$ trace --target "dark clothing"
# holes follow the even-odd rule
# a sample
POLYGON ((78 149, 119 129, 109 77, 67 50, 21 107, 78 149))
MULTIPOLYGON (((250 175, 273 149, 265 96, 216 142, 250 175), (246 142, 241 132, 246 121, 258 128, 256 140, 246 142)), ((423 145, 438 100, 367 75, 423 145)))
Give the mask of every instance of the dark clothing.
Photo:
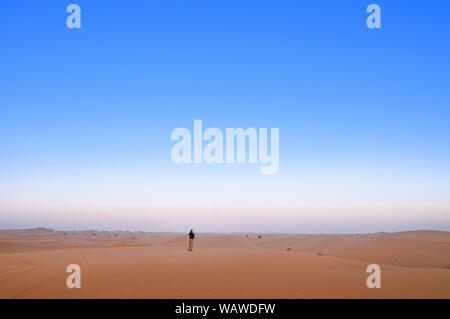
POLYGON ((194 239, 195 235, 193 232, 190 232, 189 235, 189 239, 194 239))

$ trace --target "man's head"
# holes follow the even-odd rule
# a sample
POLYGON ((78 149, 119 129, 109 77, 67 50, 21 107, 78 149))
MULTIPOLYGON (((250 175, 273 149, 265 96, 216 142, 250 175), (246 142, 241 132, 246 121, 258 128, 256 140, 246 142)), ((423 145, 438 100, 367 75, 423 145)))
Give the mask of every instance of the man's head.
POLYGON ((190 232, 193 232, 193 229, 191 229, 190 232))

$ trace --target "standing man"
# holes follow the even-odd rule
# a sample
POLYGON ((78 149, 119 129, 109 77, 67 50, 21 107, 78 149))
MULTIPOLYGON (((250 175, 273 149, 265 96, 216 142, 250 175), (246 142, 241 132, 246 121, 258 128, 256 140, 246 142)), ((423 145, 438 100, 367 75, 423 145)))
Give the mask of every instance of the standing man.
POLYGON ((191 229, 189 233, 189 242, 188 251, 193 251, 193 243, 195 236, 195 235, 192 229, 191 229))

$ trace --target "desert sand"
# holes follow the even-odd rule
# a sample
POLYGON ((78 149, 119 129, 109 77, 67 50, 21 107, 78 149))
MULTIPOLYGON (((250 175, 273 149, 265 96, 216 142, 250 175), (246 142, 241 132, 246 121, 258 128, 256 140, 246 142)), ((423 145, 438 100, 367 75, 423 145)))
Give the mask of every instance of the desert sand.
POLYGON ((390 233, 335 235, 245 234, 217 234, 197 233, 193 252, 187 252, 187 234, 110 231, 58 231, 42 228, 23 230, 0 230, 0 298, 450 298, 450 232, 430 231, 418 231, 390 233), (366 268, 371 262, 381 266, 381 289, 369 289, 366 285, 366 268), (81 288, 68 289, 66 285, 66 267, 70 264, 78 264, 81 268, 81 288))

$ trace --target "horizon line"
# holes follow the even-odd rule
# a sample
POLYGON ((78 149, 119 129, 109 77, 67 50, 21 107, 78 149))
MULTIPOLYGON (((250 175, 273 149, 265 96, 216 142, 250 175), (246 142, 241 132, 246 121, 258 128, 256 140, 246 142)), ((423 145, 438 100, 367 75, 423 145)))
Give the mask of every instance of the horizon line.
MULTIPOLYGON (((363 233, 353 232, 347 232, 341 233, 337 232, 319 233, 307 233, 285 232, 257 232, 253 231, 243 232, 225 232, 203 231, 195 232, 199 234, 220 234, 224 235, 243 234, 264 234, 269 235, 273 234, 300 235, 367 235, 384 233, 385 234, 390 234, 412 232, 450 232, 450 230, 424 229, 410 229, 412 230, 390 231, 383 231, 363 233)), ((83 230, 58 229, 43 227, 35 227, 31 228, 18 228, 0 229, 0 232, 5 231, 30 231, 43 230, 59 232, 97 232, 101 233, 114 232, 141 233, 147 233, 174 234, 184 234, 185 232, 179 231, 154 231, 132 230, 122 230, 118 229, 114 230, 81 229, 83 230)), ((187 234, 188 230, 186 230, 187 234)))

